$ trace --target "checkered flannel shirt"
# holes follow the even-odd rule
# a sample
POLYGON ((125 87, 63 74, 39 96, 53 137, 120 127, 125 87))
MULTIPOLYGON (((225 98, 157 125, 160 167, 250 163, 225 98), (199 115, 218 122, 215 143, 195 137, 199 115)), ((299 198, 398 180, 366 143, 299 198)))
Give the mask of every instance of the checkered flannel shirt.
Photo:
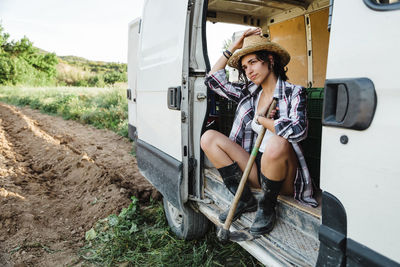
MULTIPOLYGON (((306 115, 306 91, 303 87, 291 84, 278 78, 274 94, 274 98, 278 99, 278 104, 279 109, 274 122, 276 134, 288 140, 292 145, 298 159, 299 164, 294 182, 294 198, 302 203, 315 207, 319 205, 313 197, 312 181, 310 175, 302 150, 298 142, 305 139, 307 135, 308 123, 306 115)), ((258 135, 252 130, 251 123, 254 116, 255 102, 258 94, 262 88, 250 82, 246 89, 244 83, 232 83, 227 80, 226 74, 224 68, 211 75, 207 75, 205 82, 209 89, 214 91, 221 96, 229 99, 238 104, 236 109, 234 122, 230 133, 229 138, 243 147, 249 154, 258 135)))

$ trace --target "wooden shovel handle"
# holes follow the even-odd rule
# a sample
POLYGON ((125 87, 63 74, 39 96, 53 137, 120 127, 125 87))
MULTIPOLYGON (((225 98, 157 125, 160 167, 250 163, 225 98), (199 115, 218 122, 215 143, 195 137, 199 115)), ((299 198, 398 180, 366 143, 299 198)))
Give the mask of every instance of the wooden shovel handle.
MULTIPOLYGON (((228 215, 224 224, 223 229, 227 230, 229 229, 232 222, 233 216, 237 207, 237 205, 242 194, 243 190, 244 187, 247 181, 248 176, 250 172, 256 157, 261 143, 265 133, 266 130, 263 126, 256 140, 256 142, 253 148, 248 161, 240 182, 236 193, 231 205, 230 208, 228 215)), ((274 98, 267 112, 268 116, 270 115, 271 111, 275 109, 277 104, 276 98, 275 100, 274 98)))

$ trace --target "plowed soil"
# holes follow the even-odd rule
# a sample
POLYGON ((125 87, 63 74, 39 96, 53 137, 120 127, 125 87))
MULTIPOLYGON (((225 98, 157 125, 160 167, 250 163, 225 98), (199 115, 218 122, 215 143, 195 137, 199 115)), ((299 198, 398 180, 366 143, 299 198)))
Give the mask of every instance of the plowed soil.
POLYGON ((144 203, 151 197, 157 199, 160 195, 138 172, 135 158, 131 155, 132 145, 127 139, 106 130, 101 130, 72 121, 66 121, 61 118, 42 114, 28 108, 20 108, 0 103, 0 266, 74 266, 83 264, 76 253, 84 243, 85 232, 91 228, 99 219, 104 218, 113 213, 117 213, 130 202, 130 196, 134 195, 144 203))

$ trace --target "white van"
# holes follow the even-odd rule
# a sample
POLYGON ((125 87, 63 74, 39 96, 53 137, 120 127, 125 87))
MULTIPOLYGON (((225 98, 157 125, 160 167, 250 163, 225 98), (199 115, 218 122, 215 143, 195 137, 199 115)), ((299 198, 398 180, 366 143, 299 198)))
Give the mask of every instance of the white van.
MULTIPOLYGON (((209 162, 200 147, 200 136, 210 127, 228 135, 235 110, 235 105, 209 91, 204 83, 206 73, 210 70, 206 36, 206 22, 239 24, 263 28, 264 35, 285 47, 293 57, 288 66, 289 82, 307 87, 309 128, 308 137, 302 144, 315 187, 315 196, 320 205, 316 208, 307 207, 288 197, 279 197, 277 224, 271 233, 255 240, 238 243, 264 264, 270 266, 400 266, 400 178, 400 143, 396 137, 400 130, 400 120, 397 114, 400 97, 400 82, 396 80, 400 74, 400 2, 393 0, 177 0, 170 1, 146 0, 141 17, 129 23, 128 79, 129 119, 129 135, 135 141, 137 162, 141 173, 164 195, 164 207, 170 227, 180 238, 191 239, 203 236, 211 223, 219 225, 218 214, 228 207, 233 198, 223 184, 218 172, 209 162)), ((255 213, 245 213, 232 225, 231 230, 249 227, 255 213)), ((260 192, 252 188, 256 195, 260 192)))

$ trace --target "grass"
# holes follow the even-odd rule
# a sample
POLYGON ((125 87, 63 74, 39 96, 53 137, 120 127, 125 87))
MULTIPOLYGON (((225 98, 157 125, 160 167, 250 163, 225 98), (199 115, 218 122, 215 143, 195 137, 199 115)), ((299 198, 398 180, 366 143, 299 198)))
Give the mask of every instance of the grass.
POLYGON ((224 244, 220 243, 217 239, 214 231, 210 231, 208 235, 202 240, 186 241, 178 239, 171 233, 166 223, 164 212, 162 206, 159 202, 154 202, 147 206, 139 206, 136 198, 132 196, 132 202, 128 208, 124 208, 119 215, 111 215, 104 219, 99 221, 93 228, 86 233, 86 244, 81 250, 81 257, 88 261, 99 266, 117 266, 121 264, 124 266, 260 266, 260 264, 249 254, 238 245, 234 243, 224 244))
MULTIPOLYGON (((131 204, 118 215, 113 214, 97 222, 93 228, 86 233, 86 242, 79 255, 89 263, 100 266, 254 266, 260 265, 254 258, 238 245, 234 243, 222 244, 217 240, 215 231, 210 231, 202 240, 186 241, 176 238, 167 225, 161 202, 153 202, 140 206, 133 196, 131 204)), ((46 113, 60 116, 114 131, 123 136, 127 137, 128 133, 127 112, 127 103, 124 87, 98 88, 76 87, 56 87, 42 88, 38 87, 0 86, 0 101, 19 106, 28 106, 46 113)), ((40 247, 47 249, 44 245, 40 247)), ((134 156, 135 151, 131 151, 134 156)))
POLYGON ((118 87, 101 88, 79 87, 38 87, 6 86, 0 86, 0 101, 19 106, 28 106, 34 109, 37 109, 48 114, 57 115, 61 116, 66 119, 76 120, 82 123, 92 125, 98 128, 104 128, 114 131, 124 137, 128 137, 128 112, 126 95, 126 91, 122 86, 118 87))

